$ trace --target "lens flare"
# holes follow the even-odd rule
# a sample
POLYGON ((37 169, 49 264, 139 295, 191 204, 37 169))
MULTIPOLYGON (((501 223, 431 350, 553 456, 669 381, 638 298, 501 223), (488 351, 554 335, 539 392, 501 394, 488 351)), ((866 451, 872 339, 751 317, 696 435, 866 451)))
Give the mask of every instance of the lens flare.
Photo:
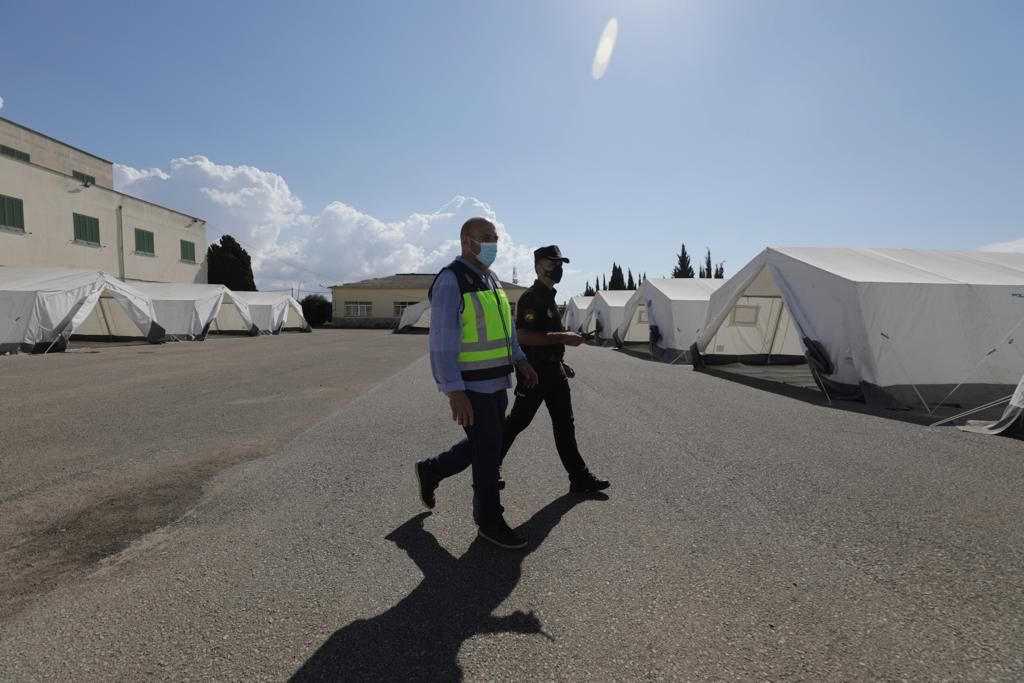
POLYGON ((592 75, 594 80, 599 80, 604 76, 610 62, 617 38, 618 28, 618 23, 616 18, 612 18, 606 25, 599 40, 593 61, 592 68, 592 75))

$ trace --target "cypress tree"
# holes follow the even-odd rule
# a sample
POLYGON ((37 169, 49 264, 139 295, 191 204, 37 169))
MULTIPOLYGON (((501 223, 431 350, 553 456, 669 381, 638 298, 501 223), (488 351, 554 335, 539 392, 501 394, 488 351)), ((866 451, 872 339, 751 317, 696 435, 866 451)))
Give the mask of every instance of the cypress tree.
POLYGON ((672 272, 672 278, 694 278, 694 273, 690 258, 684 244, 682 244, 680 253, 677 256, 677 263, 672 272))

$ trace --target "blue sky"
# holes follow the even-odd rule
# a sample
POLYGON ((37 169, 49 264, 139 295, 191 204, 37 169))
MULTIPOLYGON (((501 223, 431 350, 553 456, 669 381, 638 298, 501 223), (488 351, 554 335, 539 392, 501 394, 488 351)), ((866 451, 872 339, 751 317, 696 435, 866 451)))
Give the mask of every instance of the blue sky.
POLYGON ((224 230, 241 233, 260 253, 264 281, 349 279, 394 268, 430 269, 446 254, 449 223, 480 204, 440 211, 456 195, 485 202, 517 244, 516 264, 530 248, 555 241, 574 259, 562 293, 580 291, 584 277, 609 270, 613 260, 651 276, 668 275, 681 241, 698 254, 707 246, 731 274, 767 245, 825 245, 972 249, 999 243, 1024 250, 1024 2, 754 0, 502 2, 225 2, 121 3, 11 3, 4 9, 4 39, 0 44, 0 114, 137 170, 161 168, 161 172, 126 184, 126 190, 199 213, 224 230), (591 63, 601 30, 612 16, 619 20, 618 40, 605 78, 591 78, 591 63), (440 212, 448 216, 412 228, 409 217, 440 212), (346 240, 371 242, 345 261, 346 240), (263 198, 242 212, 238 204, 262 193, 263 198), (195 160, 172 169, 172 159, 195 160))

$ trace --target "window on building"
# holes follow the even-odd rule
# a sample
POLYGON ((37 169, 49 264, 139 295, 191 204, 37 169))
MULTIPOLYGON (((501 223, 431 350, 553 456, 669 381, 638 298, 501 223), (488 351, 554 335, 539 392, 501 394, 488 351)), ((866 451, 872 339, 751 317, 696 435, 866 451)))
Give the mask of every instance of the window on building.
POLYGON ((517 302, 510 302, 510 308, 511 318, 514 320, 516 317, 516 306, 517 302))
POLYGON ((181 261, 189 263, 196 263, 195 248, 195 244, 189 241, 181 240, 180 243, 180 257, 181 261))
POLYGON ((135 228, 135 252, 147 255, 155 255, 155 242, 154 233, 147 230, 135 228))
POLYGON ((94 177, 90 175, 77 171, 73 171, 72 176, 76 179, 80 181, 94 185, 96 182, 94 177))
POLYGON ((23 203, 21 199, 0 195, 0 228, 25 232, 25 227, 24 220, 23 203))
POLYGON ((28 162, 30 161, 30 155, 21 151, 4 145, 0 145, 0 155, 7 156, 21 161, 28 162))
POLYGON ((73 216, 74 241, 81 243, 100 246, 100 232, 99 221, 97 218, 75 213, 73 216))
POLYGON ((757 306, 737 305, 733 309, 730 322, 732 326, 744 326, 753 327, 757 325, 759 309, 757 306))
POLYGON ((372 313, 372 302, 355 302, 345 301, 345 317, 370 317, 372 313))
POLYGON ((406 301, 394 301, 393 304, 393 317, 400 317, 404 312, 406 308, 416 305, 416 304, 420 302, 406 301))

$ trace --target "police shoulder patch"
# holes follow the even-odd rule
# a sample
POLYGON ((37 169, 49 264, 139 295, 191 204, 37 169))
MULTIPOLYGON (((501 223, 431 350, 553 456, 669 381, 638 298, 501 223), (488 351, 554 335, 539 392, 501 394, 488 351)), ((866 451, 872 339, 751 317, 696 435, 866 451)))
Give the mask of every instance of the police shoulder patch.
POLYGON ((534 311, 528 309, 524 311, 524 319, 529 322, 534 321, 535 317, 534 311))

